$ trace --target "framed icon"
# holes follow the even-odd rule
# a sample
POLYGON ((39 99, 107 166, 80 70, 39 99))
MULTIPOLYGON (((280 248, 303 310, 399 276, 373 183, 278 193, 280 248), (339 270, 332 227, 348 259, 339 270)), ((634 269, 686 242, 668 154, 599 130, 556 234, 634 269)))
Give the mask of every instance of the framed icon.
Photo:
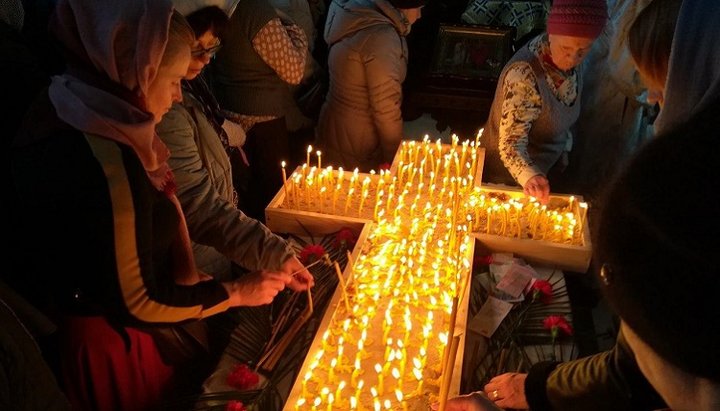
POLYGON ((497 80, 506 62, 512 57, 515 32, 515 27, 502 27, 475 25, 457 25, 441 24, 439 30, 430 71, 430 77, 444 77, 473 80, 497 80))

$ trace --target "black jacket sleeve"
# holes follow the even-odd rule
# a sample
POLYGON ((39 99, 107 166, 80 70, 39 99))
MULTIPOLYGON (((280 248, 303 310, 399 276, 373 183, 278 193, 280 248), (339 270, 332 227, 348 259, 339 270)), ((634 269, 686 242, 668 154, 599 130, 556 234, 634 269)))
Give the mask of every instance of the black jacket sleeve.
POLYGON ((620 332, 615 345, 611 350, 573 361, 561 363, 537 363, 530 371, 525 384, 525 390, 528 403, 532 411, 554 410, 555 411, 568 410, 601 411, 599 410, 629 411, 654 410, 667 407, 664 402, 642 374, 638 367, 632 352, 620 332))

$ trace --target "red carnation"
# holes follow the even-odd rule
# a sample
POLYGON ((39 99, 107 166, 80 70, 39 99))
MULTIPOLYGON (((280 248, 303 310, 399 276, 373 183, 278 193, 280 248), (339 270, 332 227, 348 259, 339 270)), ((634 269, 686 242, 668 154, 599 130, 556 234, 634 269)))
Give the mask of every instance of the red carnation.
POLYGON ((241 401, 233 400, 232 400, 227 403, 226 407, 226 411, 247 411, 246 407, 244 405, 241 401))
POLYGON ((227 384, 241 391, 249 389, 255 386, 259 382, 259 378, 258 374, 254 372, 245 364, 238 364, 234 369, 227 377, 227 384))
POLYGON ((480 266, 489 265, 493 263, 493 258, 492 254, 487 254, 489 255, 479 256, 475 256, 474 261, 476 266, 480 266))
POLYGON ((313 244, 309 244, 303 248, 300 253, 299 258, 304 265, 308 265, 314 262, 323 258, 326 253, 325 249, 320 245, 313 244))
POLYGON ((357 238, 354 232, 349 228, 345 227, 338 231, 335 237, 334 245, 336 249, 347 249, 351 248, 356 244, 357 238))
POLYGON ((379 170, 390 170, 391 166, 391 164, 386 162, 379 165, 379 170))
POLYGON ((565 335, 569 336, 573 336, 573 328, 563 316, 552 315, 547 317, 543 320, 543 324, 544 328, 550 330, 553 341, 554 342, 558 335, 558 330, 561 330, 565 335))
POLYGON ((537 280, 530 286, 530 291, 532 294, 532 300, 535 301, 538 299, 544 304, 549 304, 552 300, 553 287, 548 281, 544 280, 537 280))

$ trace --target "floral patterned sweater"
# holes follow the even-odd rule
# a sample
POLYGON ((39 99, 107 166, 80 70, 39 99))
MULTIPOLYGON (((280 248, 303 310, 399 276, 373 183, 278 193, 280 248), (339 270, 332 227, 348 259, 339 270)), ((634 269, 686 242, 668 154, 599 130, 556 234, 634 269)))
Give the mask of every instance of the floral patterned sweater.
MULTIPOLYGON (((523 187, 528 179, 535 175, 544 173, 536 167, 528 154, 528 137, 534 121, 539 118, 542 108, 542 101, 535 76, 530 64, 524 62, 513 65, 507 72, 503 84, 503 95, 507 96, 502 105, 502 114, 499 128, 498 147, 502 161, 510 173, 523 187)), ((547 35, 542 35, 532 40, 528 46, 531 51, 537 56, 546 74, 546 80, 552 92, 559 101, 568 106, 574 103, 578 94, 578 85, 577 73, 575 69, 566 72, 559 69, 553 65, 550 55, 550 51, 547 35)), ((569 151, 572 147, 572 137, 569 137, 565 151, 569 151)))

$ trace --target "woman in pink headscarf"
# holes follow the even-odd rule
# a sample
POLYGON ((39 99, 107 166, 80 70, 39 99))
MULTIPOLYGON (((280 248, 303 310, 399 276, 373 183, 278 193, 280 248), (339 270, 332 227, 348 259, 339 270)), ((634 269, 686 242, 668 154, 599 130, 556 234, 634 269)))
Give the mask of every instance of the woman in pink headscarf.
MULTIPOLYGON (((54 78, 48 91, 34 104, 14 142, 11 162, 13 198, 10 204, 11 270, 10 282, 58 321, 60 328, 61 368, 67 395, 77 410, 156 410, 172 385, 173 369, 164 363, 151 336, 142 330, 158 324, 178 323, 206 317, 243 303, 235 282, 217 283, 196 271, 183 215, 174 193, 174 178, 166 162, 170 153, 155 133, 155 126, 175 101, 181 100, 180 81, 187 72, 194 36, 187 24, 167 0, 137 0, 118 2, 92 2, 80 0, 59 0, 50 29, 65 51, 68 71, 54 78)), ((291 281, 288 274, 272 273, 277 293, 291 281)))

